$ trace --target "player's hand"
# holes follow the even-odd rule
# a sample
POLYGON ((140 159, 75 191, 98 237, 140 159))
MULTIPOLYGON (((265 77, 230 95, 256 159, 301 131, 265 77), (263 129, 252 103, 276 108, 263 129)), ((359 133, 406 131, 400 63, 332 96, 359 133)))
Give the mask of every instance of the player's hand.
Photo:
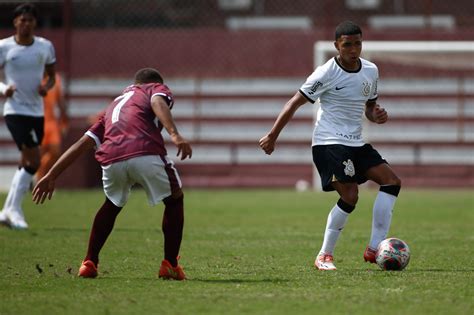
POLYGON ((385 123, 388 119, 388 114, 384 108, 377 104, 374 107, 372 114, 373 119, 375 123, 380 124, 381 124, 385 123))
POLYGON ((48 91, 45 86, 41 85, 40 85, 38 89, 39 96, 40 94, 42 97, 46 96, 46 95, 48 91))
POLYGON ((171 139, 178 149, 177 155, 176 156, 180 157, 181 160, 192 157, 192 149, 189 143, 183 138, 179 135, 173 135, 172 134, 171 139))
POLYGON ((4 95, 6 96, 4 97, 12 97, 14 93, 16 90, 16 86, 13 85, 9 85, 5 91, 4 95))
POLYGON ((259 144, 262 149, 266 154, 271 155, 275 148, 275 143, 276 139, 272 139, 274 138, 269 135, 266 135, 259 140, 259 144))
POLYGON ((46 196, 50 201, 55 188, 55 180, 51 179, 46 175, 38 181, 33 190, 33 201, 37 204, 41 204, 45 202, 46 196))

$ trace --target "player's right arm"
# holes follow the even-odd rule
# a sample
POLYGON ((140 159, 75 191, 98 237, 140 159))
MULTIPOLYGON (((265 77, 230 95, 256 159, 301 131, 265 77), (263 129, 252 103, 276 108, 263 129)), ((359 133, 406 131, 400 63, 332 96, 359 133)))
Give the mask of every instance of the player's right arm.
POLYGON ((15 91, 16 89, 17 88, 13 85, 7 85, 2 82, 0 82, 0 94, 6 97, 11 97, 15 91))
POLYGON ((303 105, 307 102, 307 98, 302 95, 299 90, 285 105, 276 120, 272 128, 269 133, 260 139, 259 144, 266 154, 270 155, 274 150, 276 141, 279 135, 282 130, 287 124, 291 119, 299 107, 303 105))
POLYGON ((53 193, 55 188, 55 181, 63 171, 69 167, 81 154, 94 148, 96 144, 95 140, 88 135, 84 135, 67 150, 58 160, 44 177, 40 179, 36 185, 33 190, 33 201, 38 204, 44 202, 46 198, 51 199, 53 193))

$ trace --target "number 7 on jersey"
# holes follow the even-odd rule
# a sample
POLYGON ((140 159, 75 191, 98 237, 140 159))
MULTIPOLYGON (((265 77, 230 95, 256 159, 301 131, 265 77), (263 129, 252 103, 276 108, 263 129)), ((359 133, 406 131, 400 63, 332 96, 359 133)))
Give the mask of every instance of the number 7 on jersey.
POLYGON ((111 119, 112 123, 116 123, 119 119, 121 109, 129 99, 133 96, 134 92, 135 91, 130 91, 118 96, 115 100, 115 101, 120 100, 115 107, 112 113, 112 117, 111 119))

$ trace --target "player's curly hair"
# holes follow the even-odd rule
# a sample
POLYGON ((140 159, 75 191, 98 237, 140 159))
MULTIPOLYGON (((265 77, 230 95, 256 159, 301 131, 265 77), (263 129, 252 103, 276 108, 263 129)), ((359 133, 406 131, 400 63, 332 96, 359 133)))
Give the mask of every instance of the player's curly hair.
POLYGON ((144 68, 137 71, 134 78, 136 84, 157 83, 163 83, 163 79, 160 73, 156 69, 152 68, 144 68))
POLYGON ((359 34, 362 35, 362 31, 360 27, 358 25, 351 21, 344 21, 337 26, 335 32, 335 38, 336 42, 342 35, 355 35, 359 34))
POLYGON ((23 3, 15 8, 13 12, 13 19, 14 19, 19 16, 25 14, 31 14, 37 21, 38 17, 38 11, 35 5, 31 3, 23 3))

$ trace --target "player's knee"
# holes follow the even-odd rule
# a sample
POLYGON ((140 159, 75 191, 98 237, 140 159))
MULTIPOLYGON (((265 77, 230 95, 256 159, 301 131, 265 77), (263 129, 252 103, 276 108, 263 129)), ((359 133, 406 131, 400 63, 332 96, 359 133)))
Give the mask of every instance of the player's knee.
POLYGON ((168 207, 172 207, 178 204, 182 204, 183 202, 184 197, 184 193, 180 190, 173 193, 169 196, 163 199, 164 204, 168 207))
POLYGON ((348 204, 355 207, 358 201, 358 189, 350 189, 350 190, 343 192, 345 193, 341 195, 341 199, 348 204))
POLYGON ((399 185, 382 185, 384 186, 380 186, 380 191, 392 195, 396 197, 398 197, 399 191, 400 193, 401 186, 399 185))
POLYGON ((26 170, 25 171, 32 175, 34 175, 37 171, 39 169, 39 165, 26 165, 28 166, 24 166, 22 167, 26 170))
POLYGON ((350 204, 341 198, 340 198, 337 203, 338 207, 342 210, 347 213, 351 213, 355 208, 355 204, 350 204))

